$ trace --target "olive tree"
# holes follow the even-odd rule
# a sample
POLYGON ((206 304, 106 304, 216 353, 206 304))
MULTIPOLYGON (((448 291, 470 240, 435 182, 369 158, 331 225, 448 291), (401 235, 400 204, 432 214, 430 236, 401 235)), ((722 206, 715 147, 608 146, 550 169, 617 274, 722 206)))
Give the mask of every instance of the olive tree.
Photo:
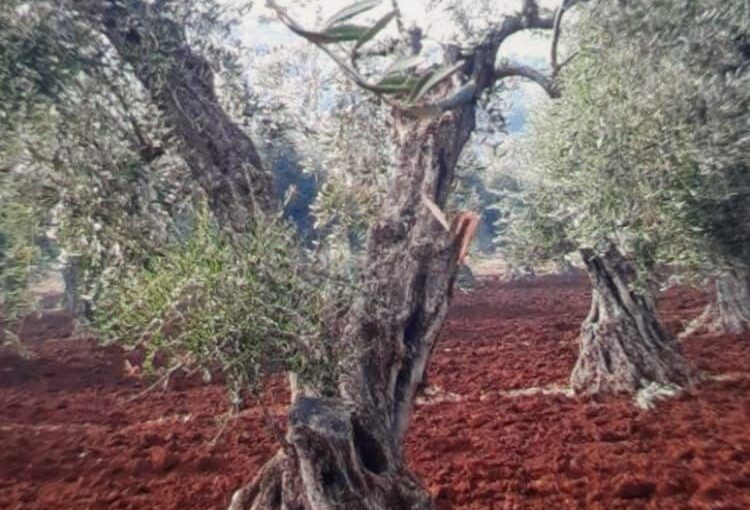
POLYGON ((746 182, 748 78, 747 47, 748 19, 743 2, 696 2, 601 2, 583 17, 576 33, 579 52, 575 61, 561 73, 563 97, 540 114, 528 142, 527 160, 536 179, 530 212, 516 225, 519 253, 546 259, 578 247, 594 287, 591 312, 582 326, 581 351, 570 382, 580 392, 634 391, 650 383, 689 385, 691 372, 675 341, 660 324, 650 293, 665 268, 691 275, 717 274, 720 306, 727 325, 743 324, 746 227, 748 198, 746 182))
POLYGON ((404 28, 393 44, 374 39, 398 14, 398 8, 365 25, 352 24, 351 20, 375 7, 377 2, 361 2, 336 13, 319 30, 301 26, 287 10, 272 4, 281 20, 293 31, 324 50, 357 86, 384 97, 390 107, 395 165, 381 209, 368 232, 360 281, 348 310, 339 342, 347 355, 343 360, 336 393, 326 396, 306 385, 294 386, 286 437, 281 449, 249 485, 236 493, 230 508, 369 509, 433 508, 428 492, 405 465, 402 446, 413 409, 415 393, 422 379, 447 308, 467 233, 461 220, 450 226, 441 213, 448 198, 459 157, 475 129, 478 99, 506 78, 520 76, 534 80, 552 95, 559 93, 553 75, 525 65, 498 59, 498 50, 509 37, 524 30, 545 29, 558 33, 562 12, 576 2, 565 2, 557 11, 540 8, 535 1, 526 0, 518 12, 504 15, 470 48, 445 47, 442 66, 431 66, 422 57, 423 30, 404 28), (385 71, 361 64, 368 54, 384 54, 391 62, 385 71))
POLYGON ((679 2, 664 2, 655 9, 643 2, 629 2, 621 6, 606 5, 594 18, 601 28, 591 34, 600 48, 605 49, 618 66, 596 64, 592 70, 609 89, 612 96, 606 110, 613 120, 612 135, 619 135, 618 144, 626 148, 634 183, 642 195, 640 220, 626 222, 640 246, 636 258, 643 263, 673 266, 690 275, 707 275, 716 278, 718 310, 722 324, 727 331, 747 331, 748 310, 747 253, 749 236, 746 220, 750 204, 747 191, 748 145, 747 133, 750 59, 747 42, 750 25, 746 3, 739 1, 729 2, 698 1, 685 5, 679 2), (623 36, 615 39, 606 33, 616 27, 623 36))

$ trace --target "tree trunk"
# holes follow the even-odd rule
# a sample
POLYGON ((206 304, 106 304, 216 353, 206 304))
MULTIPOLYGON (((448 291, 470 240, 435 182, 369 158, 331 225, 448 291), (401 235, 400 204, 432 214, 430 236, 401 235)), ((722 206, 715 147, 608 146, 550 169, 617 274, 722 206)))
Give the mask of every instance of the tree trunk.
POLYGON ((412 413, 416 391, 421 381, 446 312, 456 274, 465 225, 456 222, 447 233, 426 204, 426 198, 443 208, 453 179, 456 160, 474 128, 475 112, 473 102, 438 118, 414 120, 395 114, 398 136, 398 167, 380 217, 369 230, 366 262, 360 292, 354 299, 342 337, 345 352, 353 353, 345 362, 336 399, 296 394, 289 415, 285 447, 267 464, 252 484, 236 493, 230 509, 369 510, 433 509, 432 497, 404 464, 402 444, 412 413))
POLYGON ((84 272, 82 265, 82 261, 80 255, 72 255, 67 258, 62 269, 63 285, 63 308, 75 319, 81 319, 85 321, 92 321, 94 317, 94 311, 92 307, 92 298, 84 299, 81 294, 81 288, 83 284, 81 280, 84 272))
POLYGON ((71 256, 66 261, 62 270, 62 275, 64 284, 63 301, 63 308, 74 317, 78 317, 82 311, 79 288, 79 275, 80 271, 79 262, 79 258, 75 256, 71 256))
POLYGON ((718 312, 721 325, 726 332, 738 334, 750 331, 750 271, 737 268, 726 272, 717 279, 716 284, 718 312))
POLYGON ((581 328, 579 356, 571 376, 571 385, 576 392, 585 394, 635 392, 651 383, 682 386, 691 384, 691 369, 681 353, 679 345, 660 324, 653 301, 633 289, 635 271, 615 246, 611 246, 604 254, 599 255, 590 250, 580 250, 592 284, 592 300, 590 312, 581 328))
POLYGON ((260 213, 270 214, 276 211, 271 177, 264 169, 255 147, 250 139, 221 107, 217 96, 209 63, 191 49, 186 40, 185 28, 162 12, 163 7, 140 0, 103 0, 96 2, 72 0, 73 4, 99 20, 103 32, 113 45, 124 62, 130 65, 138 79, 164 114, 165 119, 181 143, 185 161, 209 198, 212 210, 222 225, 227 225, 239 233, 246 230, 248 220, 260 213))

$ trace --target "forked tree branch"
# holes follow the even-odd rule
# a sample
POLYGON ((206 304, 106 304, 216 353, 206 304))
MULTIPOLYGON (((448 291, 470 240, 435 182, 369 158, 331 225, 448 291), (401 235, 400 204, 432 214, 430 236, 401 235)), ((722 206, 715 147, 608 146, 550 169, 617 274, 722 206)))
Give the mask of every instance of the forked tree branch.
POLYGON ((501 23, 495 29, 490 31, 485 37, 481 45, 490 47, 495 52, 499 49, 500 45, 509 37, 521 31, 529 29, 552 29, 554 25, 555 13, 547 9, 541 9, 535 0, 524 0, 522 7, 520 12, 514 15, 505 17, 501 23))
POLYGON ((488 35, 487 42, 498 45, 491 47, 495 56, 500 45, 508 37, 521 30, 530 28, 553 29, 550 57, 550 64, 551 70, 549 75, 535 68, 518 63, 506 62, 498 68, 493 70, 491 84, 508 77, 524 77, 540 85, 550 98, 560 98, 559 84, 556 79, 560 69, 574 56, 572 55, 562 63, 558 63, 558 49, 563 15, 573 6, 587 0, 562 0, 560 7, 551 13, 547 10, 541 10, 535 0, 524 0, 519 17, 511 18, 506 18, 498 29, 488 35))

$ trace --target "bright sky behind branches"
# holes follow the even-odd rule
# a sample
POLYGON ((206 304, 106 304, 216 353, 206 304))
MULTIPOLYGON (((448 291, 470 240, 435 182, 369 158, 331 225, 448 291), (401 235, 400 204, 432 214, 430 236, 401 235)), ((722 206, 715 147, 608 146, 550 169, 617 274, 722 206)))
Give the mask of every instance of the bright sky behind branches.
MULTIPOLYGON (((400 0, 398 4, 406 26, 416 25, 421 27, 431 39, 441 42, 448 42, 458 36, 457 27, 452 22, 450 9, 452 5, 461 5, 470 12, 473 7, 482 3, 481 0, 444 0, 440 1, 418 0, 400 0)), ((350 0, 278 0, 278 3, 288 9, 300 23, 309 28, 314 28, 320 19, 325 19, 332 14, 354 2, 350 0)), ((549 36, 529 33, 525 31, 509 39, 504 46, 501 55, 526 60, 548 59, 550 50, 549 36)), ((295 37, 286 27, 276 22, 257 28, 258 15, 272 20, 276 17, 265 5, 265 1, 259 0, 253 10, 253 15, 248 21, 248 30, 243 30, 246 38, 256 39, 262 35, 271 38, 268 42, 272 44, 281 44, 285 40, 295 37), (250 29, 255 24, 256 30, 250 29)), ((496 0, 486 3, 492 7, 493 18, 488 23, 501 18, 502 14, 518 11, 521 5, 521 0, 496 0)), ((383 0, 382 5, 372 12, 374 17, 392 8, 390 0, 383 0)), ((540 6, 552 9, 559 5, 558 0, 539 0, 540 6)))
MULTIPOLYGON (((519 11, 523 0, 397 0, 406 27, 416 25, 423 29, 426 37, 425 43, 428 47, 450 42, 468 43, 463 39, 465 35, 454 19, 453 7, 457 6, 472 16, 472 25, 477 27, 478 33, 484 33, 484 29, 501 21, 503 15, 519 11)), ((246 46, 266 45, 271 46, 296 45, 303 41, 277 20, 275 13, 265 6, 265 0, 257 0, 250 14, 241 25, 237 34, 246 46)), ((508 39, 501 48, 500 57, 512 59, 543 68, 549 63, 551 37, 549 31, 523 31, 508 39)), ((353 4, 355 0, 275 0, 283 7, 305 28, 315 30, 330 16, 345 7, 353 4)), ((511 108, 516 112, 527 110, 536 102, 545 99, 546 95, 537 85, 521 79, 517 81, 518 86, 508 97, 511 108)), ((356 23, 369 24, 393 8, 390 0, 383 0, 380 5, 369 13, 356 18, 356 23)), ((559 5, 560 0, 539 0, 539 6, 554 9, 559 5)), ((381 36, 396 35, 396 24, 392 22, 381 36)), ((238 0, 224 0, 230 4, 238 0)))

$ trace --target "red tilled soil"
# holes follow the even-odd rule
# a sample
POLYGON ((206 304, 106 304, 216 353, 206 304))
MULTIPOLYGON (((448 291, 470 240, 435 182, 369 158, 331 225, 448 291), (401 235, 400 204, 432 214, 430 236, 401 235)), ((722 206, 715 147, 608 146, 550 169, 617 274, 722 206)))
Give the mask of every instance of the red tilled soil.
MULTIPOLYGON (((654 411, 642 411, 626 399, 580 400, 557 394, 518 395, 511 390, 565 385, 575 359, 577 330, 588 308, 589 293, 583 282, 549 278, 512 286, 488 283, 471 295, 457 295, 429 372, 430 391, 417 408, 407 446, 409 460, 444 508, 517 510, 598 509, 750 509, 750 339, 697 333, 684 340, 686 354, 709 377, 699 389, 658 404, 654 411)), ((64 316, 51 314, 29 327, 27 344, 38 357, 26 361, 8 353, 0 355, 0 509, 224 509, 232 490, 251 478, 276 447, 259 410, 254 407, 227 421, 228 400, 221 385, 176 380, 173 388, 136 398, 148 384, 125 374, 123 355, 118 347, 99 347, 90 339, 59 338, 71 332, 64 316)), ((675 331, 702 312, 708 297, 691 291, 673 290, 661 298, 663 320, 675 331)), ((285 394, 281 380, 272 384, 279 401, 272 409, 283 414, 285 394)))

